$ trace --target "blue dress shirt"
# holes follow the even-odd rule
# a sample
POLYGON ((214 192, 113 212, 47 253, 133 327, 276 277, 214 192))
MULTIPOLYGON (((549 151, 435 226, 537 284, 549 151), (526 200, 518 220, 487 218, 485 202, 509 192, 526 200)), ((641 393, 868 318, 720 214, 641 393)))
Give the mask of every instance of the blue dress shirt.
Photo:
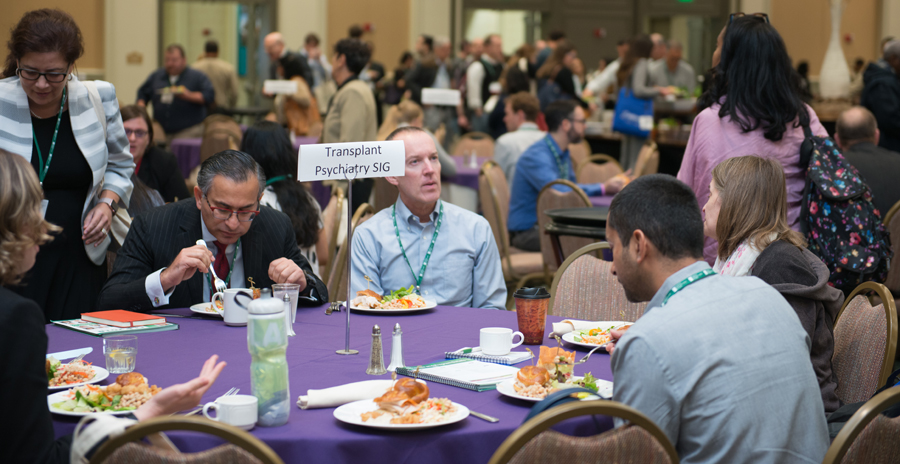
MULTIPOLYGON (((532 228, 537 222, 536 206, 539 193, 545 185, 560 178, 560 171, 553 153, 547 143, 548 141, 560 155, 560 159, 563 164, 568 166, 567 180, 575 182, 575 176, 568 148, 564 151, 560 150, 558 145, 552 137, 548 136, 537 141, 524 152, 516 163, 515 174, 511 188, 511 195, 508 222, 508 229, 515 232, 524 231, 532 228)), ((577 184, 589 196, 603 195, 603 184, 577 184)), ((567 190, 560 186, 559 191, 567 190)))
POLYGON ((354 232, 352 249, 352 293, 368 288, 380 294, 414 285, 432 238, 440 207, 443 203, 444 215, 440 231, 420 287, 422 297, 427 300, 434 300, 441 305, 498 309, 505 309, 507 294, 499 254, 490 226, 484 218, 454 205, 439 200, 427 223, 420 223, 419 218, 411 213, 401 199, 396 202, 396 219, 401 239, 409 261, 409 266, 402 254, 395 232, 390 208, 386 208, 361 225, 354 232), (367 283, 363 276, 369 276, 374 282, 367 283))

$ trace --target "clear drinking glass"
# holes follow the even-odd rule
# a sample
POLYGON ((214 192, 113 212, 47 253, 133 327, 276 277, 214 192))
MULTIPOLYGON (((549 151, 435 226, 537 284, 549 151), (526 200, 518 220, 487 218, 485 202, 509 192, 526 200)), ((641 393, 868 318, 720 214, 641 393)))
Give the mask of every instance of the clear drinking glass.
POLYGON ((136 362, 137 346, 137 336, 131 335, 118 335, 103 337, 103 351, 105 356, 106 368, 111 374, 119 374, 128 373, 134 371, 136 362))
POLYGON ((300 288, 300 284, 272 284, 273 297, 282 301, 285 293, 289 294, 291 301, 290 321, 293 325, 296 319, 296 315, 297 303, 299 298, 300 288))

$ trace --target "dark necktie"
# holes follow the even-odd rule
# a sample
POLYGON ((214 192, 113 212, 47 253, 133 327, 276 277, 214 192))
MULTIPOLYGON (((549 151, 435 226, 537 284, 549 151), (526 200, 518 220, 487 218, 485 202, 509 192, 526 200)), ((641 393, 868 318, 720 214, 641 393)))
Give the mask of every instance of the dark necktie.
POLYGON ((214 269, 217 276, 225 282, 227 287, 229 283, 227 279, 230 267, 228 261, 226 253, 227 245, 219 243, 218 241, 213 241, 213 243, 217 249, 216 259, 214 263, 214 269))

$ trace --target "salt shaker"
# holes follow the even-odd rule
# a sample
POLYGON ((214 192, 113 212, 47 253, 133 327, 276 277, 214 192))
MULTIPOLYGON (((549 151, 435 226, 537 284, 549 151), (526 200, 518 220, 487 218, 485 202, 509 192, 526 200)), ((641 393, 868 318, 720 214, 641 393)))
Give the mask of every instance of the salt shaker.
POLYGON ((382 375, 387 372, 384 366, 383 359, 383 353, 380 326, 374 325, 372 333, 372 345, 369 364, 366 373, 370 375, 382 375))
POLYGON ((392 351, 390 364, 387 369, 388 371, 393 372, 400 367, 405 367, 402 352, 402 331, 399 323, 396 323, 392 335, 392 351))

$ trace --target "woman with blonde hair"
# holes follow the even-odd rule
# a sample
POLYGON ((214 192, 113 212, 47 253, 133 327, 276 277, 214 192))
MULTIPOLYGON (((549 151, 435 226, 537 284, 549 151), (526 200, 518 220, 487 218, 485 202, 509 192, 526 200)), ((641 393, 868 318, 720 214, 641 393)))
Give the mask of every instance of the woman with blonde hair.
MULTIPOLYGON (((46 399, 48 380, 45 368, 45 357, 48 345, 43 312, 36 303, 9 290, 7 286, 15 285, 34 264, 40 246, 52 240, 48 232, 56 232, 60 229, 44 220, 41 211, 42 189, 31 165, 22 157, 0 149, 0 355, 6 361, 0 365, 0 397, 16 399, 6 405, 6 417, 15 418, 15 426, 5 428, 3 456, 6 462, 67 463, 83 456, 78 451, 86 451, 94 447, 65 436, 55 441, 53 425, 46 399)), ((118 418, 127 426, 137 420, 145 420, 156 416, 171 414, 195 406, 225 366, 225 362, 217 363, 217 356, 212 356, 204 365, 198 378, 186 383, 167 387, 134 412, 131 420, 118 418)), ((89 440, 107 435, 110 430, 121 427, 106 421, 98 421, 82 429, 82 435, 89 440)))
POLYGON ((452 177, 456 175, 456 163, 439 142, 433 133, 424 127, 424 113, 421 106, 411 100, 403 100, 398 104, 390 107, 377 134, 376 140, 384 141, 395 129, 406 126, 411 126, 423 129, 433 140, 437 149, 441 166, 441 173, 443 177, 452 177))
POLYGON ((835 318, 843 302, 842 291, 828 285, 829 271, 826 265, 807 249, 802 235, 790 228, 787 217, 787 195, 784 169, 777 160, 751 155, 726 159, 713 168, 708 201, 704 207, 704 235, 718 241, 717 258, 713 269, 720 274, 735 276, 756 276, 779 291, 794 309, 811 342, 810 356, 819 384, 826 414, 839 408, 840 403, 835 393, 837 385, 831 361, 834 349, 833 327, 835 318))

